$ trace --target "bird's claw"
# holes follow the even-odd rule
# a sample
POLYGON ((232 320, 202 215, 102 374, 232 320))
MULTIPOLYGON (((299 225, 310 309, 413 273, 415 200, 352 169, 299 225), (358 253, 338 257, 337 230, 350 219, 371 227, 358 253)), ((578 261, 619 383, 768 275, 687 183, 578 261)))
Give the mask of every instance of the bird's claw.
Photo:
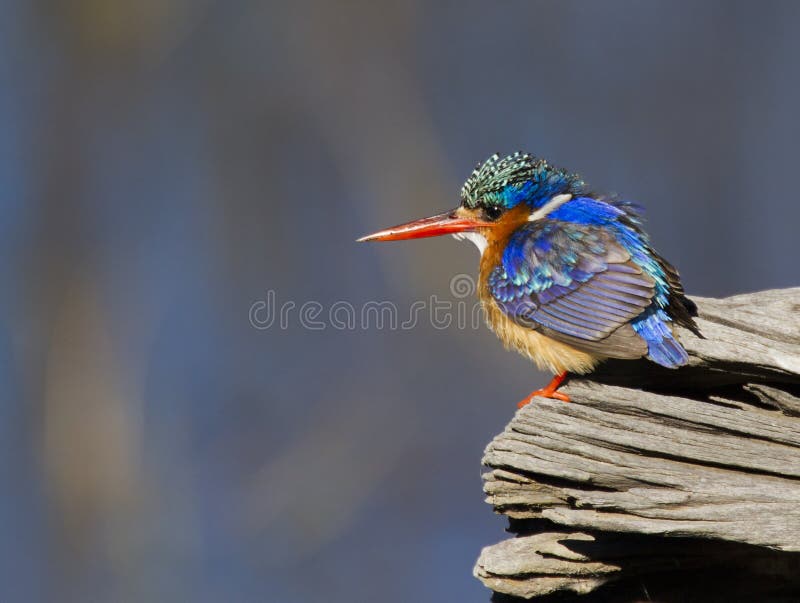
POLYGON ((552 380, 546 387, 536 390, 517 404, 518 408, 521 408, 532 402, 533 398, 537 397, 541 397, 560 400, 564 402, 570 402, 570 398, 567 394, 557 391, 566 378, 567 374, 565 371, 555 376, 552 380))
POLYGON ((549 391, 546 387, 533 392, 527 397, 518 403, 517 407, 522 408, 533 401, 533 398, 537 397, 541 397, 560 400, 564 402, 571 402, 570 398, 567 394, 557 391, 549 391))

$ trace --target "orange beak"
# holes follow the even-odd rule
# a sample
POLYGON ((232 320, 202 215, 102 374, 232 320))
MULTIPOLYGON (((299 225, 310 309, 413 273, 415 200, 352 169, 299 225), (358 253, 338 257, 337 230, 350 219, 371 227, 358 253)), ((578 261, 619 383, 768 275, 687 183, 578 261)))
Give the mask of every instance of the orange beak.
POLYGON ((360 238, 356 242, 379 241, 390 241, 422 238, 473 231, 482 228, 494 227, 495 223, 459 217, 456 210, 437 215, 409 222, 386 229, 360 238))

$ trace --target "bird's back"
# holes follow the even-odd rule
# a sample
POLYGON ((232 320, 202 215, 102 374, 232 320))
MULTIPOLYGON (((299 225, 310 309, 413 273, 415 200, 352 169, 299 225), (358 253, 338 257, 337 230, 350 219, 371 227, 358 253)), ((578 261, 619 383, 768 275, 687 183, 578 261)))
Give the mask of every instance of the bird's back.
POLYGON ((685 364, 689 357, 672 332, 677 323, 698 333, 692 317, 694 305, 685 296, 677 271, 652 249, 641 225, 638 209, 630 203, 588 196, 568 197, 538 216, 525 209, 506 215, 506 229, 498 228, 488 236, 489 243, 481 261, 481 296, 490 326, 507 345, 530 357, 540 366, 556 372, 588 373, 602 358, 647 358, 671 368, 685 364))

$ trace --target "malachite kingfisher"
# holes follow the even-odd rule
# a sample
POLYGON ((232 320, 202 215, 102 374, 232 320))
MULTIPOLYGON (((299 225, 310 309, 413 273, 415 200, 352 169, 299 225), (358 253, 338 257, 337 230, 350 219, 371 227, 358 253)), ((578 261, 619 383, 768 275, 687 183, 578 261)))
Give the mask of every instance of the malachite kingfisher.
POLYGON ((641 206, 592 191, 579 176, 526 153, 519 152, 501 158, 497 153, 475 168, 461 189, 461 204, 452 211, 409 222, 363 237, 358 241, 392 241, 450 234, 474 242, 481 254, 477 291, 489 326, 508 348, 516 350, 556 376, 546 387, 536 390, 518 404, 521 408, 537 396, 569 401, 569 396, 557 390, 569 373, 587 374, 606 358, 635 359, 644 357, 664 367, 676 368, 688 363, 688 354, 677 338, 674 325, 680 325, 702 337, 695 323, 696 305, 685 296, 677 270, 654 250, 642 226, 641 206))

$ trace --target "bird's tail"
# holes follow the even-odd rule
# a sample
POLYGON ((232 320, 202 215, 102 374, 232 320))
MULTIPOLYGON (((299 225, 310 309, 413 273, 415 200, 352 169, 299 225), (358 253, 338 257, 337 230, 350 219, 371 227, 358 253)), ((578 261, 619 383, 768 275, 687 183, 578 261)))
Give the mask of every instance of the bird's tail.
POLYGON ((668 368, 677 368, 688 363, 689 358, 685 349, 674 337, 668 323, 669 319, 662 310, 654 310, 646 313, 644 317, 632 323, 633 330, 648 343, 648 359, 668 368))

